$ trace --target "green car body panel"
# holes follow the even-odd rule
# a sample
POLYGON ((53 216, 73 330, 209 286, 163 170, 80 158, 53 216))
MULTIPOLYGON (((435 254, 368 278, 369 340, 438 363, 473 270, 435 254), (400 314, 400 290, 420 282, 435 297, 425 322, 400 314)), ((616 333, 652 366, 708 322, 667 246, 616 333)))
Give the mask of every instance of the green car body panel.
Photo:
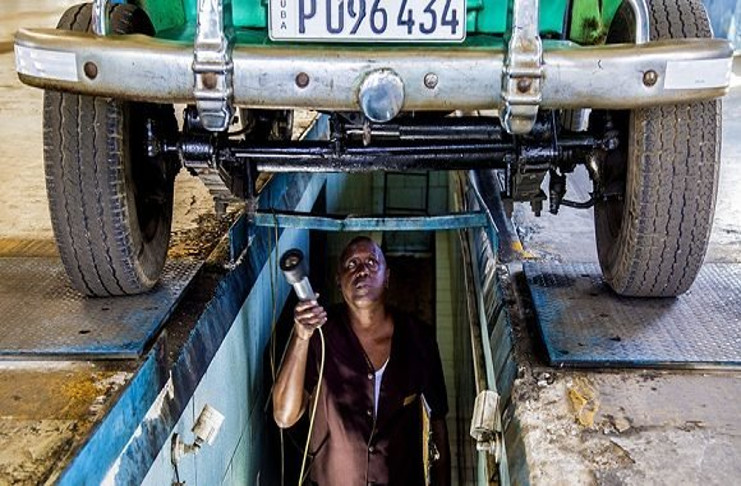
MULTIPOLYGON (((549 0, 540 2, 540 27, 541 35, 546 38, 567 38, 581 44, 592 44, 599 43, 622 0, 549 0), (563 35, 566 28, 570 28, 567 35, 563 35)), ((159 36, 185 41, 193 40, 197 18, 198 0, 137 0, 133 2, 145 10, 154 24, 159 36)), ((480 46, 487 43, 471 39, 480 34, 498 37, 505 35, 511 16, 512 0, 467 0, 467 40, 464 45, 473 46, 480 46)), ((268 0, 225 0, 224 4, 227 15, 231 11, 232 23, 241 33, 238 37, 239 43, 261 43, 270 42, 267 38, 267 24, 268 0), (248 29, 254 32, 243 32, 248 29)))

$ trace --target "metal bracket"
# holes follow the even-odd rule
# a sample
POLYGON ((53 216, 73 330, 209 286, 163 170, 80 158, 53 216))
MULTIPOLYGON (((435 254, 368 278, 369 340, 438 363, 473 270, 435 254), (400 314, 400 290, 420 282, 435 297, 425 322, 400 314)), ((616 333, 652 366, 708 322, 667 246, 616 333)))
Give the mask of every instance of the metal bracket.
POLYGON ((526 134, 531 131, 535 122, 542 99, 541 86, 543 75, 543 47, 539 32, 539 0, 514 0, 510 37, 504 65, 502 81, 502 97, 504 104, 502 115, 503 125, 509 134, 526 134))
POLYGON ((109 0, 95 0, 93 4, 92 15, 92 29, 95 34, 99 36, 106 36, 110 34, 110 20, 108 16, 108 6, 109 0))
POLYGON ((306 229, 331 232, 414 231, 437 231, 472 228, 477 227, 485 227, 489 224, 486 213, 482 211, 474 212, 463 212, 431 216, 416 216, 408 215, 372 217, 317 215, 305 213, 275 212, 265 212, 255 211, 249 215, 251 221, 255 226, 306 229))
POLYGON ((198 112, 204 129, 215 132, 225 131, 230 124, 234 113, 233 91, 233 74, 234 68, 232 59, 233 35, 231 0, 199 0, 197 27, 194 49, 194 59, 192 67, 194 75, 194 95, 198 112))
POLYGON ((494 455, 496 463, 501 462, 502 448, 502 440, 501 442, 502 428, 501 419, 499 410, 500 406, 500 397, 494 390, 483 390, 476 397, 471 421, 470 434, 476 441, 476 446, 478 451, 485 452, 494 455))

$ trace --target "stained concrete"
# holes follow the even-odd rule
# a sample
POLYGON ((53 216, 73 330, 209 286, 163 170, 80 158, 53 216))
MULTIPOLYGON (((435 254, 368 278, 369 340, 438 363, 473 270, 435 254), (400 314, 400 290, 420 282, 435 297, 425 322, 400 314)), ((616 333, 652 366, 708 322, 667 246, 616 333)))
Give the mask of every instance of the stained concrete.
POLYGON ((133 375, 134 364, 117 363, 114 367, 106 363, 72 362, 5 362, 0 363, 0 439, 4 445, 0 457, 0 485, 34 485, 44 483, 59 473, 59 465, 68 460, 98 419, 102 418, 112 400, 133 375))
MULTIPOLYGON (((509 461, 514 484, 555 485, 631 485, 635 484, 670 485, 718 485, 741 484, 741 369, 718 372, 675 370, 605 369, 597 371, 554 369, 546 366, 534 321, 535 317, 520 265, 512 265, 504 282, 505 293, 513 299, 510 312, 515 342, 513 352, 519 372, 512 388, 512 399, 506 408, 507 446, 518 455, 509 461)), ((735 77, 733 90, 724 102, 722 163, 715 219, 706 262, 741 263, 741 139, 741 85, 735 77)), ((564 208, 560 215, 535 218, 524 205, 515 211, 515 220, 527 249, 542 259, 566 262, 597 262, 591 211, 564 208)), ((591 186, 584 172, 569 179, 569 198, 585 201, 591 186)), ((736 75, 741 74, 741 66, 737 64, 736 75)))
POLYGON ((741 479, 741 465, 738 460, 741 449, 741 429, 737 419, 741 414, 741 374, 636 370, 568 371, 551 369, 518 353, 519 375, 513 386, 513 398, 508 410, 508 447, 525 453, 509 461, 514 470, 514 484, 549 485, 553 484, 614 485, 648 484, 657 485, 716 485, 738 484, 741 479))

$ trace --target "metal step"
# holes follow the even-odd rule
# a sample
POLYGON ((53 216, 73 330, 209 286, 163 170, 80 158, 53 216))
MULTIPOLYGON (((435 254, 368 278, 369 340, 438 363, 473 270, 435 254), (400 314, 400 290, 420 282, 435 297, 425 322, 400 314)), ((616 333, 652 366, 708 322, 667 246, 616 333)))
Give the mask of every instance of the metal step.
POLYGON ((169 261, 157 286, 150 292, 136 296, 107 298, 87 298, 69 286, 61 261, 54 257, 14 257, 0 259, 0 327, 0 358, 37 357, 69 358, 74 357, 129 359, 140 356, 149 340, 156 334, 167 319, 200 267, 201 262, 169 261))
POLYGON ((552 366, 598 367, 716 368, 741 366, 741 313, 738 308, 741 297, 741 264, 707 264, 702 268, 694 285, 688 292, 679 297, 650 299, 621 297, 612 292, 603 281, 598 263, 557 264, 528 262, 523 265, 537 317, 537 322, 552 366))

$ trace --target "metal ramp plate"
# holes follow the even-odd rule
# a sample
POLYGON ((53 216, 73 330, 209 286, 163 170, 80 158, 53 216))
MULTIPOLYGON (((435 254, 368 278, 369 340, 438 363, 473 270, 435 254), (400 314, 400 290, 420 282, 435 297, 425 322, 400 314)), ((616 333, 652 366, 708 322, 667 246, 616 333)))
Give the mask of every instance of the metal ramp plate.
POLYGON ((142 295, 112 298, 87 298, 70 288, 60 260, 56 258, 20 258, 0 258, 0 347, 0 358, 41 357, 131 358, 139 356, 147 343, 166 321, 186 288, 200 267, 201 262, 178 262, 168 261, 160 281, 152 291, 142 295))
POLYGON ((601 367, 606 366, 629 367, 721 367, 741 365, 741 314, 738 305, 741 300, 741 264, 705 264, 689 292, 677 298, 645 299, 618 297, 603 282, 598 264, 562 264, 529 262, 524 264, 524 270, 533 299, 538 324, 551 364, 558 366, 601 367))

